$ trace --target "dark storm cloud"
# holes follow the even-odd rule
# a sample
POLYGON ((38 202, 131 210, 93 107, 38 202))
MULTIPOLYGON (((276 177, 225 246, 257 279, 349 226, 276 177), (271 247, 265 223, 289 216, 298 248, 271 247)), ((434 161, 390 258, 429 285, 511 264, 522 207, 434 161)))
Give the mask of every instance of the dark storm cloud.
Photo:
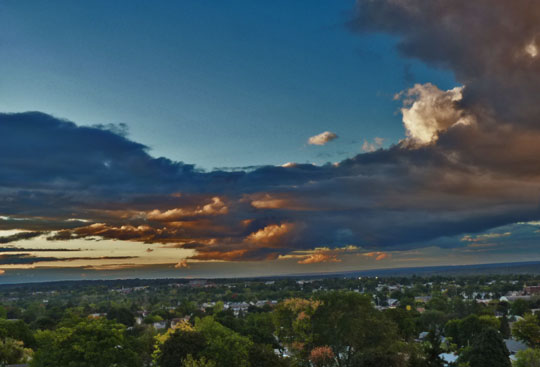
POLYGON ((95 260, 99 261, 104 260, 118 260, 133 259, 137 257, 129 256, 107 257, 75 257, 63 258, 48 256, 35 256, 28 253, 23 253, 21 254, 0 254, 0 265, 29 265, 37 263, 56 262, 66 262, 78 260, 95 260))
POLYGON ((427 63, 453 71, 460 82, 467 86, 463 103, 472 107, 492 109, 500 119, 538 128, 540 105, 536 102, 540 91, 540 64, 538 60, 540 53, 540 4, 534 0, 474 0, 357 0, 356 19, 350 23, 353 29, 364 32, 382 32, 396 35, 399 40, 399 48, 406 56, 416 58, 427 63))
POLYGON ((42 232, 19 232, 21 233, 17 233, 7 236, 0 236, 0 244, 6 244, 12 242, 16 242, 22 240, 34 238, 39 236, 42 235, 42 232))
MULTIPOLYGON (((386 32, 398 37, 400 50, 407 56, 453 71, 461 86, 444 92, 432 84, 416 85, 396 97, 403 102, 402 116, 407 138, 392 147, 358 155, 338 163, 321 166, 306 164, 253 167, 243 170, 200 171, 192 165, 151 156, 146 147, 128 139, 124 130, 106 126, 83 127, 40 113, 0 114, 0 216, 0 229, 23 229, 31 231, 50 231, 49 239, 106 238, 153 243, 194 250, 193 258, 200 260, 260 260, 326 245, 332 250, 349 244, 367 249, 410 249, 437 238, 482 231, 507 224, 540 219, 540 103, 540 67, 537 43, 540 39, 540 3, 529 1, 478 0, 360 0, 351 27, 358 32, 386 32)), ((339 260, 334 253, 322 253, 305 263, 319 259, 339 260)))
POLYGON ((469 154, 469 162, 455 159, 461 148, 452 146, 456 140, 449 138, 450 131, 440 135, 439 144, 410 148, 403 143, 384 150, 359 155, 335 165, 315 166, 307 164, 295 164, 284 167, 264 167, 248 172, 200 172, 190 165, 152 158, 143 146, 101 129, 81 127, 43 114, 29 113, 13 115, 0 115, 0 125, 9 147, 2 147, 2 159, 12 177, 2 180, 2 214, 8 214, 0 222, 3 229, 20 228, 49 231, 48 240, 61 240, 94 237, 167 244, 197 250, 196 259, 258 259, 273 258, 292 251, 324 245, 334 247, 353 244, 369 248, 392 247, 407 248, 415 243, 439 237, 483 230, 499 225, 538 218, 538 185, 536 179, 508 175, 469 154), (35 141, 36 149, 20 149, 30 141, 35 141))
POLYGON ((32 248, 12 247, 0 247, 0 253, 11 252, 33 252, 31 253, 38 252, 80 252, 81 250, 82 249, 77 249, 55 248, 32 248))

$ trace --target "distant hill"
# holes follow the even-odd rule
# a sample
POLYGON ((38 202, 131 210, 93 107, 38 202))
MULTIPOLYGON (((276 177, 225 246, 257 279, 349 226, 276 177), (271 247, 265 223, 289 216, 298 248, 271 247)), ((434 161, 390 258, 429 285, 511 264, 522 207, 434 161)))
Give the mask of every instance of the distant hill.
MULTIPOLYGON (((466 265, 448 266, 416 267, 354 271, 325 273, 316 273, 294 274, 274 276, 231 278, 198 278, 199 279, 212 279, 212 282, 219 283, 235 280, 266 280, 290 278, 297 279, 330 278, 345 277, 349 278, 358 277, 379 277, 428 276, 438 275, 445 276, 456 276, 502 274, 540 274, 540 260, 530 262, 522 262, 466 265)), ((171 283, 186 283, 197 278, 178 278, 165 277, 161 278, 100 279, 96 280, 57 280, 37 282, 17 282, 0 284, 0 289, 15 288, 20 289, 26 287, 30 289, 40 289, 54 288, 59 286, 66 287, 75 287, 83 285, 102 285, 108 287, 118 287, 125 286, 129 287, 145 285, 157 285, 171 283)))

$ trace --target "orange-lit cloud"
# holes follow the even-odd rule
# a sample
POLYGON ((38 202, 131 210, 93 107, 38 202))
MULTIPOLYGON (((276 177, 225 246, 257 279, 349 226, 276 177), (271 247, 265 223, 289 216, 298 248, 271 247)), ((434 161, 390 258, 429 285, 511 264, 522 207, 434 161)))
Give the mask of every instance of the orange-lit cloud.
POLYGON ((192 208, 178 208, 162 211, 156 209, 146 214, 147 219, 151 220, 167 222, 170 221, 177 221, 189 217, 204 216, 223 215, 228 213, 228 208, 222 200, 221 198, 216 196, 212 198, 210 203, 192 208))
POLYGON ((252 206, 259 209, 278 209, 285 208, 289 205, 290 201, 284 198, 274 197, 268 194, 263 194, 265 195, 260 195, 252 200, 251 203, 252 206))
POLYGON ((318 252, 313 254, 312 254, 303 259, 298 261, 298 264, 312 264, 316 263, 337 262, 341 262, 342 260, 337 257, 337 255, 331 252, 318 252))
POLYGON ((177 264, 176 263, 174 267, 177 268, 189 268, 189 265, 187 260, 185 259, 180 260, 177 264))
POLYGON ((246 249, 239 249, 241 250, 223 251, 224 252, 218 251, 209 251, 201 252, 191 257, 191 259, 200 260, 214 260, 231 261, 235 261, 241 259, 242 257, 247 251, 246 249))
POLYGON ((295 226, 293 223, 284 223, 280 224, 275 224, 269 225, 251 234, 245 239, 249 242, 254 243, 260 245, 270 246, 274 246, 278 245, 282 241, 284 237, 288 235, 294 230, 295 226))
POLYGON ((372 252, 364 253, 363 256, 374 258, 375 258, 376 261, 379 261, 390 257, 392 255, 388 253, 376 251, 377 252, 372 252))

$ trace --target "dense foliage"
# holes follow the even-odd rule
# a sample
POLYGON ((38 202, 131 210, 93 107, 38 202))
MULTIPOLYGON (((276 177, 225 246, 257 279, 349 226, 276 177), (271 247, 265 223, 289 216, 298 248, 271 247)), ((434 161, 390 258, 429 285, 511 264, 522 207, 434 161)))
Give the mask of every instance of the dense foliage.
POLYGON ((540 305, 540 299, 535 296, 506 300, 503 295, 522 290, 525 283, 534 283, 540 280, 532 276, 494 276, 442 277, 289 279, 220 281, 142 280, 53 283, 0 287, 0 365, 26 363, 32 366, 79 367, 120 366, 147 367, 376 367, 440 367, 448 365, 443 356, 455 356, 453 365, 466 367, 510 366, 509 352, 504 339, 524 342, 530 349, 515 354, 515 366, 539 366, 540 322, 534 312, 540 305))

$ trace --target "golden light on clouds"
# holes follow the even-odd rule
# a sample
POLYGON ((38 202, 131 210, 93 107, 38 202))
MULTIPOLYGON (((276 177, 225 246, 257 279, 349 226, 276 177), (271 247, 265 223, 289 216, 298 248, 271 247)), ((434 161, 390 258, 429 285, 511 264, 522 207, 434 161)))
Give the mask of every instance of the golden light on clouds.
POLYGON ((164 222, 173 221, 177 221, 189 217, 206 216, 223 215, 228 213, 228 208, 222 200, 221 198, 216 196, 212 198, 210 203, 192 208, 177 208, 164 211, 163 212, 157 209, 153 210, 145 215, 148 220, 162 221, 164 222))
POLYGON ((295 227, 294 223, 283 223, 281 224, 275 224, 269 225, 255 232, 250 234, 246 239, 248 241, 256 244, 270 246, 274 246, 278 244, 284 237, 292 232, 295 227))
POLYGON ((335 262, 341 262, 342 260, 338 258, 336 254, 330 253, 321 252, 317 252, 317 253, 312 254, 301 260, 298 260, 298 264, 312 264, 316 263, 335 262))

